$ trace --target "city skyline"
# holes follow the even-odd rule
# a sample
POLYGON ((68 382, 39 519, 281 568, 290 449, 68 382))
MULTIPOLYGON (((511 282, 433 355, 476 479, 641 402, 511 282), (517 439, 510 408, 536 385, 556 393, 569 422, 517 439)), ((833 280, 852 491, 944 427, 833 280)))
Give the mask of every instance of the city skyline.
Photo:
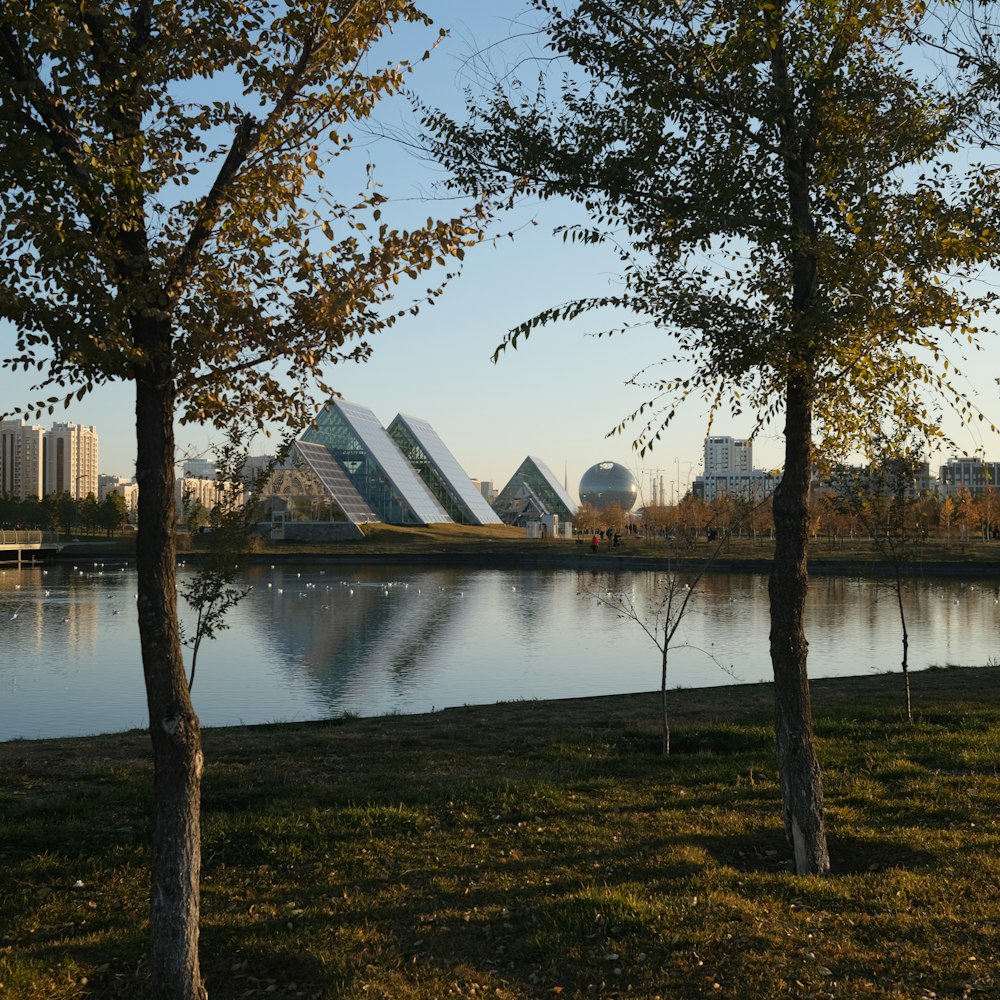
POLYGON ((48 428, 34 422, 18 420, 0 420, 0 494, 24 499, 65 492, 78 500, 92 493, 97 496, 101 474, 99 467, 99 435, 95 427, 69 421, 56 421, 48 428))
MULTIPOLYGON (((622 319, 610 314, 541 330, 494 364, 489 360, 509 330, 546 307, 618 289, 618 260, 614 255, 552 236, 554 225, 584 218, 577 207, 556 201, 522 204, 490 226, 491 239, 468 252, 462 272, 437 304, 405 319, 372 343, 373 354, 366 363, 329 368, 327 378, 344 399, 369 406, 385 425, 399 412, 417 414, 437 428, 468 475, 502 484, 513 474, 527 452, 542 457, 575 496, 583 473, 597 462, 614 461, 631 469, 648 495, 650 478, 666 480, 668 495, 687 486, 701 466, 704 437, 713 434, 753 437, 757 465, 771 470, 784 462, 780 421, 757 429, 750 413, 735 420, 723 409, 711 422, 709 405, 697 399, 686 402, 650 453, 641 459, 630 444, 641 425, 625 425, 621 432, 607 436, 655 393, 631 384, 684 373, 683 364, 660 368, 654 363, 673 354, 677 342, 661 329, 641 328, 610 337, 595 336, 622 319)), ((509 17, 453 0, 428 0, 426 11, 452 33, 415 71, 410 86, 424 101, 456 111, 461 85, 483 86, 533 50, 530 35, 499 49, 492 44, 516 30, 509 17)), ((383 192, 403 216, 447 215, 469 199, 452 198, 434 186, 443 174, 403 144, 372 135, 359 135, 360 163, 370 160, 383 192)), ((945 410, 941 422, 956 444, 927 456, 934 468, 952 453, 1000 453, 1000 443, 986 421, 997 422, 1000 345, 994 333, 979 353, 948 358, 952 366, 968 372, 958 384, 988 419, 965 428, 945 410)), ((103 385, 48 418, 96 426, 101 436, 101 473, 131 476, 135 450, 134 401, 130 384, 103 385)), ((223 435, 206 427, 178 427, 178 459, 208 457, 223 435)), ((32 401, 32 375, 0 369, 0 413, 32 401)), ((410 27, 390 39, 379 60, 422 53, 437 32, 410 27)), ((379 111, 379 128, 386 133, 412 135, 416 119, 405 100, 392 100, 379 111)), ((327 181, 343 194, 355 190, 357 178, 338 174, 327 181)), ((280 438, 257 437, 250 453, 273 453, 280 438)), ((0 324, 0 356, 12 353, 14 331, 0 324)), ((419 287, 403 292, 397 304, 407 306, 419 287)), ((316 393, 313 410, 318 413, 326 398, 316 393)))

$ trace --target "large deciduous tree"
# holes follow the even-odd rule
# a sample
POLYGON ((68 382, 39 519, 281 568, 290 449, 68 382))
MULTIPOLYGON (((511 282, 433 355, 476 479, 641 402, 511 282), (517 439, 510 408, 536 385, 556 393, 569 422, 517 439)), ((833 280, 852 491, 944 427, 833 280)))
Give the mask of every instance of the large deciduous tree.
POLYGON ((622 262, 621 290, 547 309, 511 332, 500 348, 515 346, 541 325, 613 305, 659 326, 675 343, 662 378, 646 375, 652 394, 632 415, 641 451, 652 445, 680 402, 691 396, 784 422, 785 463, 774 501, 775 554, 769 588, 778 757, 785 826, 799 873, 829 872, 820 768, 814 747, 804 624, 813 441, 861 447, 887 423, 936 432, 926 392, 940 391, 961 413, 970 411, 945 374, 954 343, 975 340, 977 304, 959 280, 977 268, 994 241, 992 225, 974 204, 994 183, 985 171, 966 184, 954 178, 947 163, 964 105, 919 71, 912 43, 925 6, 918 0, 531 0, 543 27, 539 85, 526 89, 510 75, 487 98, 471 100, 466 122, 426 109, 423 119, 433 153, 453 169, 456 184, 482 193, 563 196, 586 207, 593 222, 562 228, 563 238, 614 247, 622 262))
MULTIPOLYGON (((37 372, 42 397, 21 412, 56 403, 115 379, 134 384, 139 494, 138 617, 155 768, 155 827, 152 859, 150 972, 157 997, 192 998, 205 996, 198 954, 200 846, 199 793, 203 762, 199 724, 188 693, 175 610, 174 418, 223 424, 306 419, 312 406, 310 392, 331 362, 366 359, 371 338, 403 313, 388 302, 401 278, 418 279, 474 239, 474 214, 402 230, 380 219, 385 196, 358 171, 342 173, 336 198, 324 185, 324 171, 341 169, 351 127, 402 86, 407 63, 378 66, 369 52, 386 32, 405 22, 429 23, 411 0, 204 0, 195 4, 165 0, 2 0, 0 18, 0 316, 14 324, 17 343, 3 365, 37 372)), ((443 270, 429 289, 416 291, 407 308, 439 293, 443 270)))

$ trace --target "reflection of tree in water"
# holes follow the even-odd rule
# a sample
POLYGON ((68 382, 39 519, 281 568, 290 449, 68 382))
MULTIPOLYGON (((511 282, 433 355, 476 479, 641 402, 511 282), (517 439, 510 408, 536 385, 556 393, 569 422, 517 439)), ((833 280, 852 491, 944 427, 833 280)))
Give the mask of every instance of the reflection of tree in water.
POLYGON ((498 578, 497 595, 498 600, 508 595, 519 595, 511 602, 512 618, 517 626, 520 640, 526 638, 540 630, 551 627, 553 618, 553 609, 557 602, 552 598, 561 585, 566 586, 571 579, 567 571, 528 569, 502 572, 498 578))
MULTIPOLYGON (((894 643, 899 631, 895 591, 878 577, 815 577, 810 580, 809 600, 811 605, 809 638, 813 649, 834 652, 842 649, 844 658, 850 658, 857 673, 867 670, 890 671, 899 669, 898 648, 894 643)), ((911 667, 916 670, 938 661, 941 654, 928 652, 932 646, 939 649, 944 636, 946 651, 956 642, 960 653, 963 636, 982 629, 983 618, 993 601, 991 583, 946 579, 931 580, 915 577, 904 581, 902 599, 910 633, 911 667)))
POLYGON ((326 701, 336 708, 352 690, 393 680, 410 686, 432 647, 443 639, 462 606, 463 577, 447 570, 416 573, 374 567, 329 569, 321 573, 319 569, 279 566, 270 570, 256 568, 247 575, 254 588, 247 600, 252 621, 258 623, 280 655, 281 665, 290 674, 307 677, 326 701))
MULTIPOLYGON (((628 593, 640 615, 651 615, 661 602, 664 582, 668 575, 674 575, 682 587, 687 579, 696 579, 701 567, 691 564, 673 570, 666 561, 662 570, 640 570, 578 574, 578 593, 586 594, 628 593)), ((697 584, 697 599, 686 611, 686 615, 698 615, 725 623, 748 613, 747 602, 754 599, 758 590, 763 589, 765 578, 746 574, 706 573, 697 584)))
MULTIPOLYGON (((323 576, 317 567, 280 567, 252 569, 253 592, 247 601, 247 618, 260 637, 261 659, 271 655, 283 674, 310 687, 321 712, 338 713, 346 706, 365 705, 367 711, 385 710, 399 692, 408 693, 433 683, 439 657, 454 658, 456 641, 469 645, 468 670, 473 677, 482 669, 474 648, 483 635, 494 636, 513 662, 525 646, 561 630, 628 627, 576 595, 631 587, 637 601, 646 601, 659 574, 655 571, 604 573, 570 571, 422 570, 373 567, 327 568, 323 576), (386 597, 380 583, 409 584, 390 587, 386 597)), ((887 603, 876 604, 877 584, 869 578, 817 577, 809 591, 814 610, 808 638, 826 673, 863 673, 871 669, 890 669, 895 661, 886 651, 887 603)), ((741 676, 761 661, 761 679, 769 678, 766 577, 709 573, 685 626, 684 642, 697 650, 708 650, 741 676)), ((941 647, 941 634, 958 644, 970 629, 982 630, 983 596, 988 596, 990 620, 995 620, 993 590, 968 591, 958 581, 916 581, 909 599, 921 613, 913 616, 941 633, 915 632, 915 648, 929 650, 931 639, 939 652, 926 654, 923 665, 953 655, 941 647)), ((689 661, 677 660, 702 683, 718 682, 717 670, 698 653, 689 661)))

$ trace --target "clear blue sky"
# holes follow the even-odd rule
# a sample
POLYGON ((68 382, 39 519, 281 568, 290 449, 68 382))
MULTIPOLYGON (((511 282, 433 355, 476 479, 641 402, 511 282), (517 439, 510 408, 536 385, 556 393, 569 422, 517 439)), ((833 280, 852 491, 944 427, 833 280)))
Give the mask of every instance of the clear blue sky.
MULTIPOLYGON (((648 491, 649 473, 683 485, 700 471, 703 439, 708 429, 706 408, 691 402, 641 463, 628 432, 608 438, 608 432, 647 397, 641 389, 625 384, 637 371, 671 353, 671 342, 654 330, 638 331, 610 339, 590 336, 602 327, 598 319, 539 331, 515 352, 507 351, 495 366, 489 359, 509 328, 544 307, 616 287, 616 261, 595 250, 565 245, 550 233, 572 208, 550 203, 522 206, 496 228, 516 235, 477 248, 467 256, 463 273, 434 308, 401 323, 374 343, 374 357, 366 364, 332 370, 332 381, 347 400, 370 407, 386 426, 398 411, 428 419, 470 475, 504 485, 527 453, 541 457, 562 480, 565 472, 573 496, 583 472, 597 461, 612 460, 644 473, 643 486, 648 491)), ((511 22, 523 8, 519 0, 498 5, 480 0, 425 0, 422 7, 452 34, 412 76, 410 87, 432 104, 458 109, 462 84, 476 84, 477 52, 501 70, 524 53, 528 40, 494 50, 491 43, 519 30, 511 22)), ((98 390, 70 408, 40 421, 70 420, 98 427, 101 472, 131 476, 134 453, 133 402, 128 385, 98 390)), ((410 200, 422 216, 450 213, 448 202, 423 203, 439 176, 433 167, 390 141, 370 142, 363 154, 374 161, 385 195, 410 200)), ((973 373, 965 390, 996 420, 998 415, 996 376, 1000 371, 1000 348, 995 337, 968 367, 973 373)), ((773 468, 781 465, 780 427, 770 426, 755 440, 755 466, 773 468)), ((0 372, 0 410, 29 398, 30 379, 0 372)), ((1000 459, 1000 441, 950 423, 960 449, 984 448, 989 456, 1000 459)), ((422 53, 433 34, 406 28, 391 44, 392 56, 422 53)), ((408 103, 400 101, 382 108, 378 117, 391 129, 413 128, 408 103)), ((209 449, 212 435, 198 428, 180 428, 179 443, 193 455, 209 449)), ((724 413, 717 417, 711 432, 743 437, 753 430, 749 417, 736 422, 724 413)), ((0 326, 0 352, 7 353, 13 332, 0 326)), ((272 451, 272 443, 260 437, 255 452, 272 451)), ((946 456, 932 456, 932 470, 946 456)))

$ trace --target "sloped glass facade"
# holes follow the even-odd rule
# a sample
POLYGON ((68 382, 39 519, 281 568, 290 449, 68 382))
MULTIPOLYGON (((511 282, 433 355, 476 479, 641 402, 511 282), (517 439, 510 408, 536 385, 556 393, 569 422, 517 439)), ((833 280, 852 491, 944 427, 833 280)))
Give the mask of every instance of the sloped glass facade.
POLYGON ((357 491, 344 470, 322 444, 298 441, 293 444, 293 468, 304 466, 310 470, 334 503, 339 507, 346 519, 356 524, 378 521, 378 517, 357 491))
POLYGON ((443 441, 427 421, 400 413, 387 428, 389 435, 438 501, 455 521, 462 524, 481 525, 503 523, 477 489, 443 441))
POLYGON ((327 402, 300 440, 305 443, 323 445, 343 471, 350 482, 379 520, 389 524, 425 524, 449 522, 451 518, 430 492, 369 408, 339 400, 327 402))
POLYGON ((550 470, 541 459, 529 455, 514 474, 493 503, 494 510, 503 518, 505 510, 518 505, 519 494, 523 494, 523 486, 527 485, 532 496, 544 505, 546 513, 556 515, 562 520, 571 520, 577 510, 577 506, 550 470))

